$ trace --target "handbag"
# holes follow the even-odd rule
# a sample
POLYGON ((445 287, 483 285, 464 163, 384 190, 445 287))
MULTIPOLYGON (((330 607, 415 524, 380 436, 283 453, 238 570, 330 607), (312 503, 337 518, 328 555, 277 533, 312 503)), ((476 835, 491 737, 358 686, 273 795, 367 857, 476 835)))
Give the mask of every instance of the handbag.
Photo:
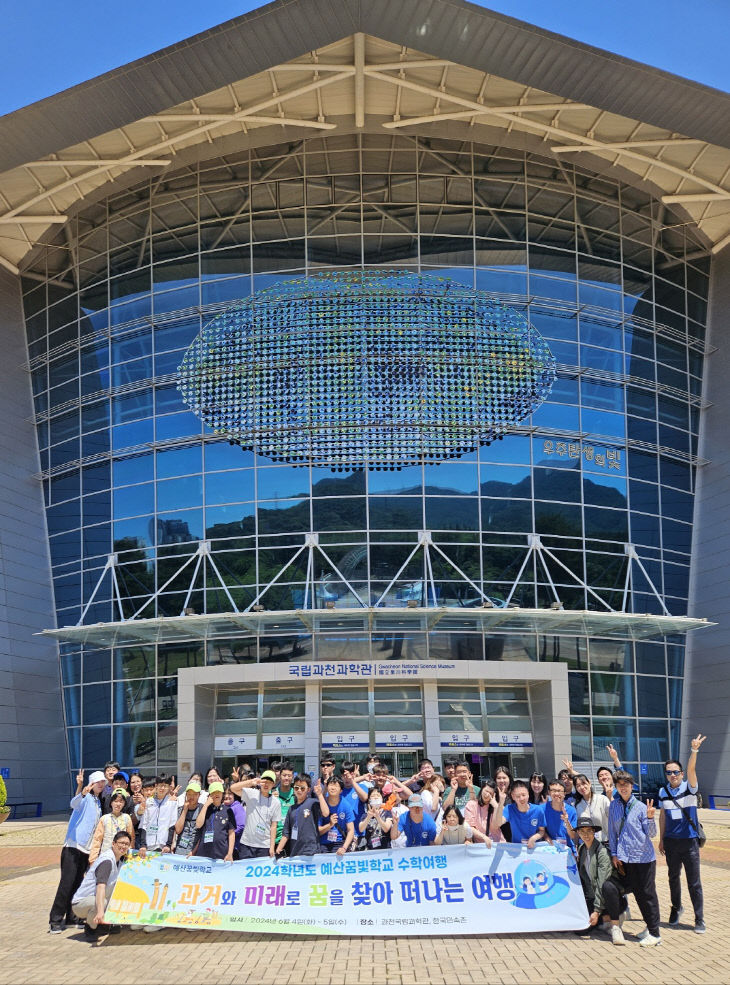
POLYGON ((705 846, 707 839, 704 829, 699 819, 696 822, 692 820, 691 816, 686 808, 678 804, 668 785, 665 788, 669 797, 682 812, 685 818, 691 826, 695 828, 700 849, 705 846))

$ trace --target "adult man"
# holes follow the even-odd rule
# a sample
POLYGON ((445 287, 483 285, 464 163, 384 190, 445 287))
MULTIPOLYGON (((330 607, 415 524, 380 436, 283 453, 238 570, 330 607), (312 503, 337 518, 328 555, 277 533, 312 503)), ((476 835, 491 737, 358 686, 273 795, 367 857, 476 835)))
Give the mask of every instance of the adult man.
MULTIPOLYGON (((607 849, 596 837, 596 833, 601 831, 601 825, 594 822, 590 815, 585 814, 576 822, 574 828, 579 839, 578 846, 578 869, 589 915, 590 928, 598 926, 602 921, 610 930, 613 945, 625 945, 625 940, 621 927, 621 914, 626 908, 626 901, 619 878, 611 863, 611 859, 607 849)), ((566 805, 566 813, 570 806, 566 805)))
POLYGON ((89 864, 88 859, 92 841, 101 813, 100 797, 106 782, 104 773, 98 770, 90 774, 88 786, 84 786, 84 773, 81 769, 77 775, 77 791, 70 803, 73 812, 69 821, 60 860, 61 876, 49 917, 49 933, 58 934, 63 931, 65 924, 71 925, 77 922, 72 911, 71 901, 82 881, 89 864))
POLYGON ((274 858, 277 829, 282 813, 281 802, 272 794, 277 777, 273 771, 265 770, 259 779, 253 778, 229 785, 230 790, 241 799, 246 809, 246 824, 240 841, 239 854, 240 859, 268 856, 274 858))
POLYGON ((275 859, 279 859, 288 845, 292 856, 312 856, 320 851, 320 841, 319 824, 329 819, 330 809, 323 792, 321 783, 317 782, 314 796, 311 795, 311 779, 306 773, 296 777, 293 784, 296 802, 290 809, 284 822, 282 837, 277 845, 275 859))
MULTIPOLYGON (((131 846, 130 836, 125 831, 120 831, 115 834, 110 849, 102 853, 96 861, 90 866, 72 900, 73 911, 79 919, 84 920, 84 938, 91 943, 96 942, 99 932, 99 925, 104 919, 105 910, 110 899, 122 865, 131 846)), ((111 925, 110 932, 117 933, 122 929, 119 925, 111 925)))
POLYGON ((138 830, 139 855, 144 858, 148 851, 167 853, 171 851, 175 825, 178 818, 178 809, 177 800, 170 796, 170 776, 163 774, 155 777, 154 796, 145 801, 145 808, 141 818, 138 830))
POLYGON ((293 788, 293 781, 294 775, 292 763, 285 761, 280 764, 278 785, 276 791, 281 807, 281 819, 277 824, 276 843, 282 838, 283 824, 288 812, 296 800, 293 788))
POLYGON ((329 780, 335 773, 335 761, 330 757, 324 757, 320 764, 321 773, 319 779, 322 785, 323 789, 325 789, 329 780))
POLYGON ((450 782, 450 788, 446 789, 442 805, 444 811, 452 805, 457 807, 463 812, 464 808, 469 801, 477 799, 480 787, 473 785, 473 777, 468 764, 462 760, 457 765, 453 776, 450 782))
POLYGON ((660 914, 655 884, 656 870, 656 857, 651 839, 656 834, 655 807, 650 799, 645 806, 633 796, 634 777, 623 769, 614 772, 614 782, 620 796, 612 801, 609 809, 608 824, 609 848, 614 866, 625 879, 627 890, 633 893, 647 926, 645 931, 639 935, 641 947, 649 947, 661 944, 659 929, 660 914))
POLYGON ((697 754, 706 737, 699 734, 692 741, 685 780, 682 764, 677 760, 668 760, 665 764, 666 784, 660 790, 659 851, 666 856, 670 891, 671 905, 669 927, 677 927, 684 909, 681 902, 681 872, 684 867, 689 894, 693 905, 695 920, 695 932, 701 934, 706 930, 703 912, 703 891, 700 876, 700 860, 697 800, 698 785, 696 771, 697 754))
POLYGON ((543 805, 529 804, 529 788, 523 780, 515 780, 512 785, 511 790, 512 803, 504 807, 502 824, 509 823, 512 843, 525 843, 529 849, 534 848, 537 842, 545 837, 545 819, 543 805))
POLYGON ((558 772, 558 780, 563 784, 565 795, 565 804, 574 807, 578 799, 573 787, 573 779, 570 769, 564 768, 558 772))
POLYGON ((102 797, 111 795, 115 786, 114 782, 114 778, 120 770, 120 764, 114 761, 110 761, 105 764, 104 769, 105 785, 102 791, 102 797))
POLYGON ((434 844, 437 832, 436 825, 430 815, 424 813, 423 801, 420 794, 411 794, 408 800, 408 812, 399 818, 399 832, 406 837, 406 847, 422 847, 434 844))
POLYGON ((543 805, 545 828, 547 840, 561 842, 573 847, 573 841, 571 835, 571 829, 575 829, 577 818, 576 810, 573 806, 565 803, 565 787, 558 778, 550 780, 548 785, 550 800, 543 805), (569 827, 565 822, 567 816, 569 827))

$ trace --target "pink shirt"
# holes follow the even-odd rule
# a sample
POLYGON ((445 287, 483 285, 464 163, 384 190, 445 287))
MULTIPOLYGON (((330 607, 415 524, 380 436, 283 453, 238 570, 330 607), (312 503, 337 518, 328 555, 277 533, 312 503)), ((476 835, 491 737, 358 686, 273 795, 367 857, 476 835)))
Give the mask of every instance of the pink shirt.
POLYGON ((492 818, 494 818, 497 808, 493 801, 490 805, 481 805, 475 800, 471 800, 466 805, 463 812, 465 820, 469 823, 472 828, 484 835, 488 835, 494 842, 503 842, 504 838, 499 828, 492 828, 487 834, 486 827, 487 818, 490 808, 492 808, 492 818))

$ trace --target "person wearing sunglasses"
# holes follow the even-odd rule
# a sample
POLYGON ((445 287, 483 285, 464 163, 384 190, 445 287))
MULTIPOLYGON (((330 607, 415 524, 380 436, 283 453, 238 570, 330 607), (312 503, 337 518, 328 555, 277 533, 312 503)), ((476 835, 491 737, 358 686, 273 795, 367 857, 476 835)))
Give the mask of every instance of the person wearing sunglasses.
POLYGON ((681 763, 673 758, 665 763, 666 784, 659 791, 659 804, 661 809, 659 821, 659 850, 666 858, 670 891, 671 907, 668 925, 677 928, 684 910, 681 901, 681 873, 684 868, 688 889, 694 912, 696 933, 703 934, 706 929, 703 910, 703 892, 700 875, 699 825, 697 813, 697 800, 698 784, 696 770, 696 762, 699 749, 707 737, 699 734, 691 742, 690 755, 687 764, 686 777, 681 763))

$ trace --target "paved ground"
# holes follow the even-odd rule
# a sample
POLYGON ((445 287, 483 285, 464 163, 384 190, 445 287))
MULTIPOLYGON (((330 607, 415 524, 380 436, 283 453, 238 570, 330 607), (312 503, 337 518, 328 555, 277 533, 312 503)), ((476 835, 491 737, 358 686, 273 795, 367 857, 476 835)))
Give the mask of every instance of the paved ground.
MULTIPOLYGON (((47 820, 5 823, 0 830, 0 985, 99 985, 108 982, 146 985, 151 982, 274 985, 422 985, 476 985, 487 982, 502 985, 723 985, 730 980, 727 949, 730 941, 730 909, 727 905, 728 871, 730 867, 730 813, 705 811, 702 818, 710 839, 702 857, 708 934, 695 936, 688 921, 678 930, 663 929, 663 946, 648 950, 640 949, 633 936, 644 927, 639 918, 624 924, 629 944, 615 949, 607 939, 583 940, 571 934, 509 935, 460 938, 413 938, 349 939, 282 937, 198 931, 166 930, 153 936, 126 930, 89 946, 75 929, 55 937, 47 934, 47 915, 57 882, 57 861, 66 824, 47 820)), ((669 915, 665 864, 659 860, 658 886, 663 916, 669 915)))

